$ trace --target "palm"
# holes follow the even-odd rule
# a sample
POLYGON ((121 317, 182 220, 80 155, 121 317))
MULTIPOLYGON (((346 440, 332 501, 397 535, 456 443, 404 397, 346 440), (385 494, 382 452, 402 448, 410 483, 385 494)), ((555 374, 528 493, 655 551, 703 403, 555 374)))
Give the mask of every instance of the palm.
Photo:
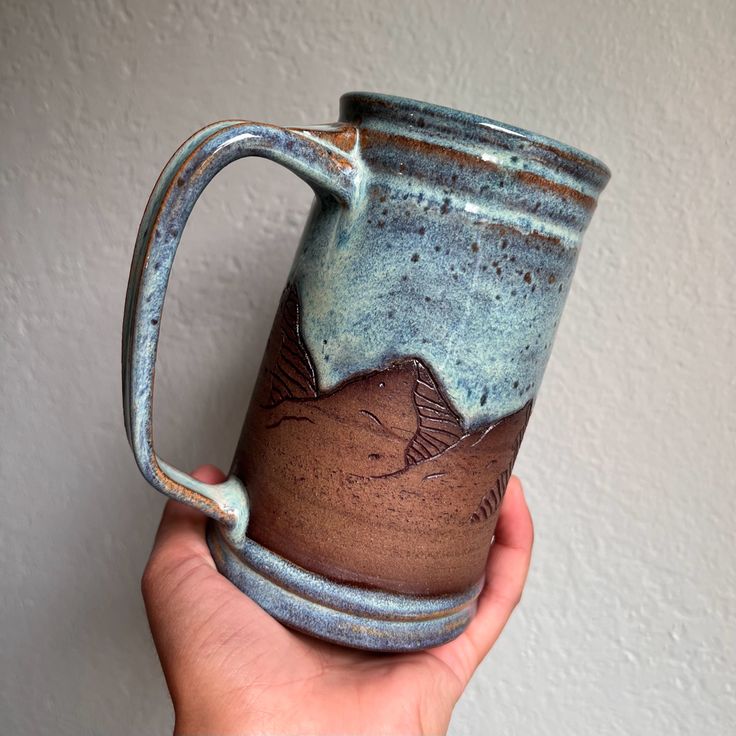
MULTIPOLYGON (((488 566, 486 586, 480 598, 478 615, 460 637, 440 647, 420 653, 385 655, 343 648, 291 631, 273 619, 216 571, 204 540, 204 518, 196 512, 170 501, 142 584, 150 623, 177 714, 177 733, 263 733, 444 733, 453 708, 478 663, 494 643, 520 596, 529 562, 532 536, 531 523, 518 480, 512 479, 508 488, 488 566)), ((217 482, 223 476, 209 466, 197 472, 202 481, 217 482)))

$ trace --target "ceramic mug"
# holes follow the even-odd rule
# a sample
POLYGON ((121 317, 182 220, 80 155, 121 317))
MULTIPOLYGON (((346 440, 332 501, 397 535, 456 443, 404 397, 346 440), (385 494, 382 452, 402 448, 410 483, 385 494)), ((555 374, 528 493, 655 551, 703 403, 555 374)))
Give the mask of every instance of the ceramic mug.
POLYGON ((427 648, 457 637, 473 615, 500 506, 550 351, 574 270, 582 236, 610 174, 602 162, 571 147, 521 129, 443 107, 380 94, 354 93, 342 96, 338 124, 294 129, 243 121, 216 122, 192 136, 169 161, 151 195, 138 233, 127 294, 123 336, 124 408, 127 433, 141 472, 156 489, 211 516, 207 540, 219 570, 275 618, 296 629, 352 647, 391 651, 427 648), (154 452, 151 419, 154 366, 164 297, 172 263, 187 218, 206 184, 226 165, 245 156, 267 157, 289 168, 314 189, 315 200, 278 309, 228 480, 220 485, 206 484, 163 462, 154 452))

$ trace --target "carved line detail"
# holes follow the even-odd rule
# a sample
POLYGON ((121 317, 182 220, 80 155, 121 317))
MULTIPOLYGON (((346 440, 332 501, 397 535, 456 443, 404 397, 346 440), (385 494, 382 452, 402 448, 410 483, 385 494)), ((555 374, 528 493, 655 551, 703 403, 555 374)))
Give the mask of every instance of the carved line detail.
POLYGON ((302 398, 317 398, 316 376, 310 355, 301 337, 299 307, 298 297, 294 285, 290 285, 284 292, 279 310, 279 330, 281 343, 277 352, 276 362, 271 371, 271 387, 268 406, 274 406, 287 399, 302 398))
MULTIPOLYGON (((430 371, 419 358, 406 356, 403 360, 412 361, 414 369, 414 382, 412 398, 418 426, 404 452, 405 467, 378 477, 390 477, 401 474, 405 469, 441 455, 468 435, 463 426, 462 420, 430 371)), ((268 402, 263 408, 273 408, 287 400, 301 401, 319 398, 315 369, 309 352, 302 338, 300 320, 300 307, 295 284, 288 284, 283 294, 271 338, 277 341, 274 363, 270 369, 270 389, 268 402)), ((510 462, 483 497, 468 521, 479 522, 491 518, 499 507, 524 435, 532 405, 531 400, 524 408, 488 427, 474 445, 482 441, 487 434, 500 428, 504 423, 521 414, 522 426, 513 442, 510 462)), ((304 417, 288 416, 268 425, 266 429, 274 429, 286 420, 313 421, 304 417)), ((360 411, 381 427, 383 423, 376 415, 366 409, 360 411)), ((375 372, 370 371, 350 377, 346 383, 358 380, 375 372)))
MULTIPOLYGON (((495 514, 499 507, 509 481, 514 464, 520 448, 532 409, 532 401, 529 401, 523 409, 523 417, 521 427, 514 440, 510 462, 497 478, 496 482, 484 495, 478 507, 469 519, 470 523, 475 523, 488 520, 495 514)), ((508 420, 507 418, 496 424, 492 429, 496 427, 501 423, 508 420)))
POLYGON ((414 405, 417 417, 417 429, 405 452, 406 466, 417 464, 440 454, 461 439, 464 434, 461 421, 441 392, 430 372, 420 362, 415 361, 416 379, 413 395, 414 405))

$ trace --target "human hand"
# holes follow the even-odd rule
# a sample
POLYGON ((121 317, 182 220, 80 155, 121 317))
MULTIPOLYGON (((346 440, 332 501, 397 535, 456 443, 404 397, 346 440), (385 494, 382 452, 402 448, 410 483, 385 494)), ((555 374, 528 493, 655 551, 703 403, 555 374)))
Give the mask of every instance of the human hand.
MULTIPOLYGON (((179 736, 269 734, 283 735, 332 734, 445 734, 453 708, 473 673, 497 639, 521 596, 529 566, 533 539, 532 523, 519 480, 512 476, 503 501, 487 565, 486 584, 479 598, 477 615, 459 637, 444 645, 422 652, 389 655, 353 650, 323 642, 290 630, 272 618, 217 571, 205 541, 206 518, 197 511, 173 501, 168 501, 141 584, 151 629, 176 714, 175 734, 179 736)), ((219 483, 226 477, 212 465, 195 470, 194 477, 209 483, 219 483)))

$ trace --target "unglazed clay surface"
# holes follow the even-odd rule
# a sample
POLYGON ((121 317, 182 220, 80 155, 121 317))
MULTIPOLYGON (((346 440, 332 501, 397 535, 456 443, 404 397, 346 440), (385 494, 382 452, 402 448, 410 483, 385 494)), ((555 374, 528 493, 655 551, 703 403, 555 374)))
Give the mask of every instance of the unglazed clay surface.
POLYGON ((497 512, 531 409, 531 401, 509 417, 470 431, 447 398, 428 366, 415 356, 396 360, 381 369, 353 376, 329 392, 320 392, 311 355, 300 334, 298 294, 293 284, 285 290, 270 338, 233 470, 245 483, 251 499, 250 538, 302 566, 334 579, 397 592, 436 595, 463 591, 481 579, 497 512))

